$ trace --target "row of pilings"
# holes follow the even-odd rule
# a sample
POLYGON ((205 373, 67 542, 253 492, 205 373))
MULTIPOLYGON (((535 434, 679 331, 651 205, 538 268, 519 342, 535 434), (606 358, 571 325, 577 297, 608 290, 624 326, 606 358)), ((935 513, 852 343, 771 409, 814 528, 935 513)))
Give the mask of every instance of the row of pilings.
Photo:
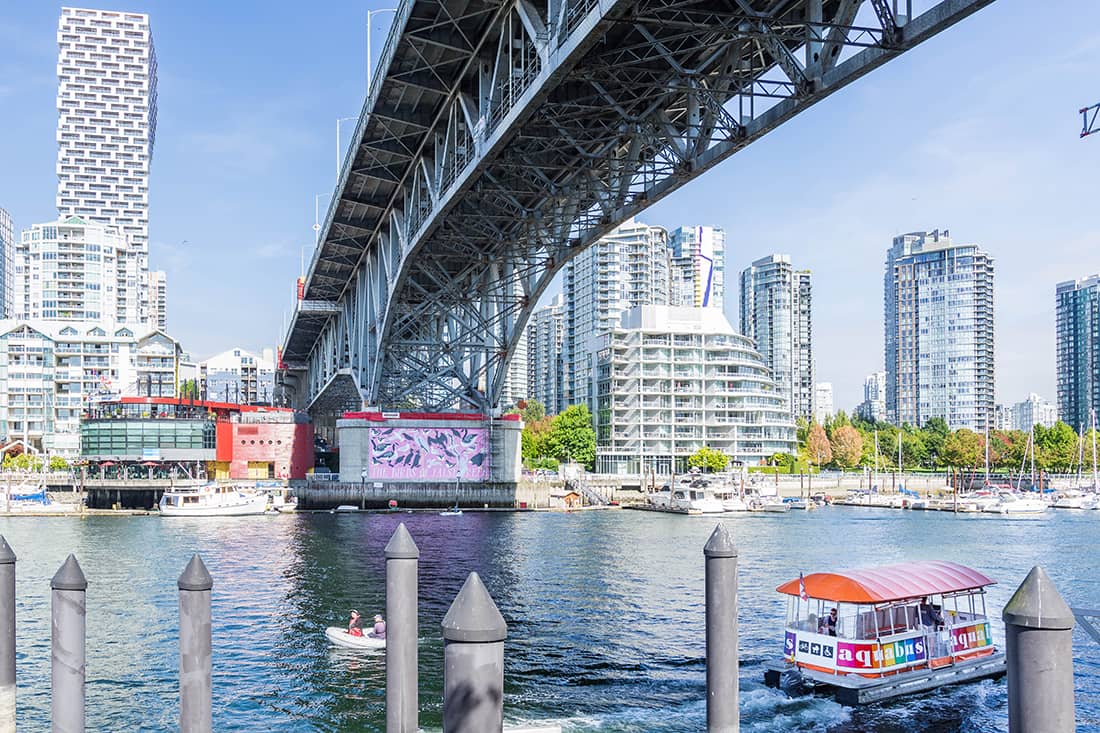
MULTIPOLYGON (((1042 568, 1034 567, 1004 609, 1010 733, 1071 733, 1075 727, 1072 644, 1074 616, 1042 568)), ((470 574, 441 622, 444 645, 443 733, 487 733, 503 731, 504 677, 506 622, 476 572, 470 574)), ((705 567, 706 711, 707 733, 739 732, 738 657, 737 547, 724 524, 718 524, 703 549, 705 567)), ((419 729, 418 667, 418 548, 404 524, 399 525, 386 546, 386 733, 416 733, 419 729)), ((76 558, 71 553, 51 580, 51 716, 53 733, 80 733, 85 730, 86 578, 76 558)), ((212 733, 212 599, 213 579, 197 553, 178 578, 180 732, 212 733)), ((16 555, 0 535, 0 733, 16 731, 16 555)))

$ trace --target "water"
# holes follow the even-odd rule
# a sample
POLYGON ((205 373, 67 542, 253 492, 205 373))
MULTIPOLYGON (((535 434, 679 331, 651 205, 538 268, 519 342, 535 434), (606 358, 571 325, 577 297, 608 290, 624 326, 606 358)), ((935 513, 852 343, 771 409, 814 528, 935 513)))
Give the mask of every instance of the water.
MULTIPOLYGON (((178 726, 176 579, 192 553, 200 550, 214 578, 214 729, 220 731, 381 731, 384 727, 384 653, 345 652, 328 646, 323 627, 344 624, 352 606, 369 616, 384 609, 384 547, 398 522, 405 521, 421 550, 421 725, 428 731, 441 729, 442 651, 439 623, 469 571, 478 570, 510 625, 506 651, 506 720, 557 722, 569 733, 705 731, 703 547, 717 520, 711 518, 610 511, 566 514, 314 514, 176 521, 157 517, 0 518, 0 530, 18 554, 19 729, 49 729, 49 580, 69 551, 76 553, 88 577, 88 729, 99 731, 168 731, 178 726)), ((1033 564, 1043 564, 1071 605, 1100 608, 1100 512, 1067 512, 1030 520, 836 507, 816 512, 724 518, 740 548, 742 731, 998 731, 1007 729, 1005 683, 988 681, 860 709, 844 708, 824 698, 791 698, 762 685, 763 664, 780 653, 784 603, 773 587, 805 571, 937 557, 974 566, 1002 582, 989 590, 995 616, 1033 564)), ((1100 729, 1100 647, 1079 631, 1074 638, 1078 731, 1100 729)), ((993 631, 1001 645, 1004 627, 997 620, 993 631)))

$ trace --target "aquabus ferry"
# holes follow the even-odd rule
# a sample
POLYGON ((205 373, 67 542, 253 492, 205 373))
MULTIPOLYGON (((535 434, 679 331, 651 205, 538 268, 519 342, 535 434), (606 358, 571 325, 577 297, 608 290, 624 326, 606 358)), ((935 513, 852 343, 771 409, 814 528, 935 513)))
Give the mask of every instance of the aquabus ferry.
POLYGON ((764 679, 770 687, 796 681, 829 691, 843 704, 862 704, 948 685, 1005 674, 1004 656, 993 644, 985 600, 985 588, 996 582, 976 570, 952 562, 924 561, 832 572, 815 573, 788 581, 776 589, 788 597, 783 661, 769 666, 764 679))

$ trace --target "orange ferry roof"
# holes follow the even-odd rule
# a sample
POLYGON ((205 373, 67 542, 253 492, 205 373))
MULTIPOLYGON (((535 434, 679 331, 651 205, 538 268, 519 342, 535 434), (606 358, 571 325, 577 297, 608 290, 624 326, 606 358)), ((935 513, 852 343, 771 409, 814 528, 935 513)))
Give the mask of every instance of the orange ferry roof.
MULTIPOLYGON (((921 561, 825 573, 813 573, 803 578, 808 597, 839 602, 862 603, 874 603, 887 602, 983 587, 997 582, 977 571, 957 563, 942 561, 921 561)), ((799 578, 781 584, 776 590, 787 595, 800 595, 799 578)))

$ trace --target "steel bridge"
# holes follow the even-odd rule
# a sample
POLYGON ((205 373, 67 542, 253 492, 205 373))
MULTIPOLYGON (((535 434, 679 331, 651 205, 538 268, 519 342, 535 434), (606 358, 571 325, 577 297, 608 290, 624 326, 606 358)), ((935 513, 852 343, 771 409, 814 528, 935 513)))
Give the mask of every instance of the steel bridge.
POLYGON ((283 379, 298 406, 316 412, 373 407, 494 413, 510 358, 536 302, 568 260, 625 220, 677 189, 808 107, 992 2, 988 0, 929 0, 916 16, 911 0, 402 0, 371 85, 283 345, 283 379))

